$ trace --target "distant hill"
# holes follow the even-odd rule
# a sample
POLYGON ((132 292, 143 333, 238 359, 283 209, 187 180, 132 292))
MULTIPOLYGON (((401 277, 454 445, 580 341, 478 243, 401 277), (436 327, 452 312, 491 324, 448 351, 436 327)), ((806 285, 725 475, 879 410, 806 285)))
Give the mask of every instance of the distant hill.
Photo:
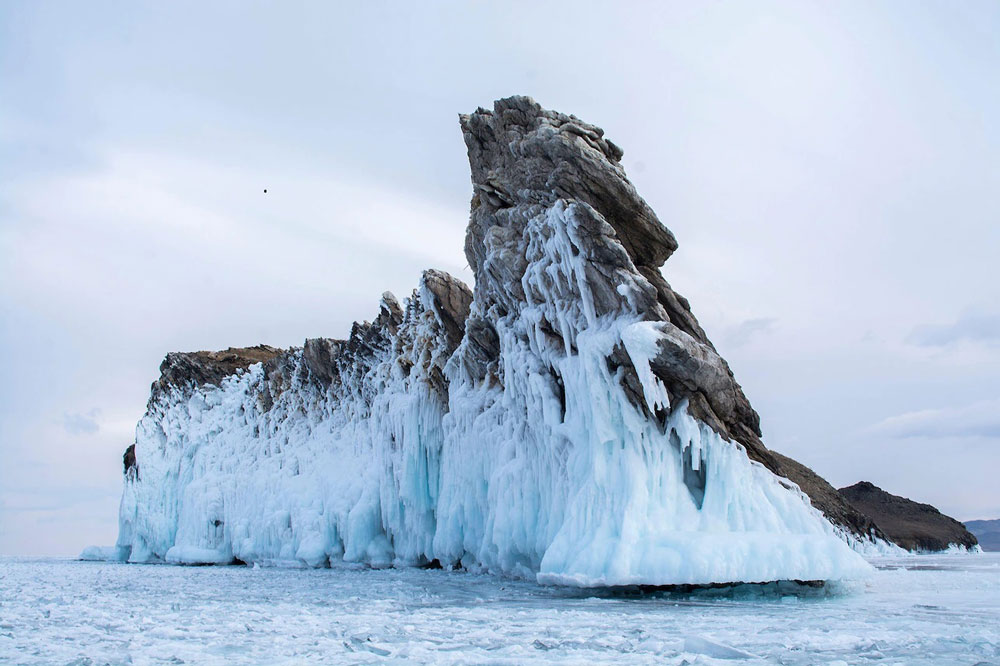
POLYGON ((913 501, 907 498, 891 494, 866 481, 862 481, 852 486, 839 489, 839 493, 855 508, 870 517, 893 542, 906 550, 939 551, 947 549, 951 543, 969 548, 977 544, 977 538, 960 522, 943 514, 933 506, 913 501))
POLYGON ((990 520, 975 520, 964 522, 965 527, 977 537, 980 545, 984 551, 1000 551, 1000 519, 994 519, 990 520))

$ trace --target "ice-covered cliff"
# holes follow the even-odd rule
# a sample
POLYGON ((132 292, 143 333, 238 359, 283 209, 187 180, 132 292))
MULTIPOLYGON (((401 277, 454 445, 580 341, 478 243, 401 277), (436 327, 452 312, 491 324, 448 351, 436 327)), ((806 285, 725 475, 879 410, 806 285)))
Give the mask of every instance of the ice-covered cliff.
POLYGON ((288 563, 321 566, 339 558, 378 565, 459 565, 577 585, 665 584, 845 578, 866 572, 868 565, 844 542, 878 533, 819 476, 762 445, 757 415, 683 299, 670 288, 658 269, 678 245, 628 181, 619 162, 622 152, 596 127, 571 116, 543 110, 530 98, 513 97, 461 118, 475 187, 464 251, 475 274, 474 291, 443 272, 428 271, 405 304, 386 293, 375 321, 355 325, 348 340, 308 339, 302 348, 282 351, 267 347, 167 356, 127 456, 117 555, 130 561, 288 563))

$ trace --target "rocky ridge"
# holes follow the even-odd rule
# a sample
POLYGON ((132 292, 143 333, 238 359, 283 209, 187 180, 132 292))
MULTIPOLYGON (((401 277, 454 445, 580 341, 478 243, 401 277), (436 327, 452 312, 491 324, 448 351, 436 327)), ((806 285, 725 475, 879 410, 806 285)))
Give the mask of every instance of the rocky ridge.
POLYGON ((978 542, 976 538, 962 523, 942 513, 933 506, 888 493, 869 482, 863 481, 837 491, 858 510, 871 517, 889 539, 904 549, 914 551, 942 551, 953 545, 969 548, 976 546, 978 542))

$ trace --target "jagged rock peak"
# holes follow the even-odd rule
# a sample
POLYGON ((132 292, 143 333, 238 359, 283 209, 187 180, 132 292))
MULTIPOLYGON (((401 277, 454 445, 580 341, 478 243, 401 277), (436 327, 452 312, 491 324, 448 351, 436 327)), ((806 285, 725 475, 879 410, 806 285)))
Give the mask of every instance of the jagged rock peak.
POLYGON ((520 204, 548 206, 560 198, 585 202, 599 212, 614 229, 636 266, 656 268, 662 264, 678 246, 674 236, 658 219, 627 178, 620 164, 623 151, 606 138, 602 129, 572 116, 544 109, 530 97, 515 96, 495 101, 493 112, 480 108, 474 113, 460 116, 471 167, 474 192, 472 203, 474 214, 467 236, 466 251, 470 264, 477 272, 483 257, 479 247, 486 230, 476 224, 476 210, 483 206, 486 213, 520 204))
POLYGON ((473 297, 472 290, 463 282, 443 271, 431 269, 424 272, 422 278, 422 285, 431 296, 430 303, 445 330, 451 350, 457 347, 464 335, 466 319, 468 318, 473 297))
MULTIPOLYGON (((223 380, 257 363, 264 363, 266 375, 279 384, 285 383, 288 366, 295 363, 295 357, 301 352, 301 371, 322 387, 329 387, 345 366, 368 363, 377 351, 388 352, 407 313, 397 298, 389 291, 382 294, 377 315, 372 322, 354 322, 348 340, 325 338, 307 338, 301 348, 282 349, 263 344, 244 348, 230 348, 220 351, 169 352, 160 365, 160 377, 152 384, 152 398, 164 394, 169 388, 192 389, 208 385, 219 386, 223 380)), ((430 269, 423 272, 419 288, 408 302, 411 314, 428 306, 445 336, 447 354, 453 352, 462 339, 472 300, 472 291, 464 282, 441 270, 430 269), (422 289, 425 298, 417 298, 422 289)))
MULTIPOLYGON (((762 442, 759 418, 725 360, 718 354, 684 297, 674 291, 658 269, 678 246, 673 234, 663 226, 629 181, 620 162, 623 151, 605 137, 602 129, 574 116, 544 109, 530 97, 515 96, 495 101, 493 111, 482 109, 460 117, 469 159, 474 190, 465 245, 466 256, 476 275, 476 300, 479 311, 496 317, 518 309, 527 298, 523 289, 535 219, 562 201, 567 213, 564 225, 572 228, 574 250, 583 257, 586 282, 596 315, 638 316, 651 323, 658 339, 659 353, 650 359, 651 371, 665 384, 672 404, 688 401, 688 412, 721 435, 744 446, 752 459, 797 483, 830 520, 856 534, 880 535, 871 521, 848 504, 833 487, 802 464, 769 451, 762 442)), ((498 352, 490 329, 474 316, 469 320, 467 365, 480 377, 498 352)), ((636 373, 627 359, 617 352, 608 362, 623 367, 623 381, 634 403, 642 403, 636 373)))

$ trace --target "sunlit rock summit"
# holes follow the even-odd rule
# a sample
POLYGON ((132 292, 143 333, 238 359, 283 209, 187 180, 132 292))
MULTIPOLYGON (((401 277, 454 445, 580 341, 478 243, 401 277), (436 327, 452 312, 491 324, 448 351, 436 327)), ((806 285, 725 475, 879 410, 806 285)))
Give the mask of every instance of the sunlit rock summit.
POLYGON ((343 559, 377 566, 441 564, 536 578, 541 582, 590 586, 643 584, 656 585, 848 578, 866 573, 868 566, 850 546, 882 536, 870 521, 849 506, 831 486, 802 465, 768 450, 760 440, 759 417, 683 299, 659 272, 678 244, 629 182, 620 163, 622 153, 595 125, 542 108, 528 97, 511 97, 461 118, 475 188, 464 249, 476 279, 473 290, 444 272, 429 270, 403 303, 387 292, 373 321, 356 324, 347 340, 313 339, 285 352, 268 347, 168 355, 128 453, 116 557, 138 562, 295 564, 316 567, 343 559))

